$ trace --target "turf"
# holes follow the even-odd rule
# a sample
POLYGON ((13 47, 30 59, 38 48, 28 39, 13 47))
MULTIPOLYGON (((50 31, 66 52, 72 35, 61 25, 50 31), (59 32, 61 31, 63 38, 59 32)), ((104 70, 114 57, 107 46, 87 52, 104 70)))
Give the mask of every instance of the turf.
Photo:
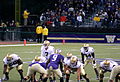
MULTIPOLYGON (((1 60, 0 65, 0 77, 2 77, 3 66, 3 62, 2 61, 4 57, 5 57, 7 53, 15 53, 19 55, 22 59, 24 62, 31 61, 32 61, 32 60, 36 55, 40 55, 40 49, 41 45, 36 45, 19 46, 15 45, 17 46, 8 46, 6 47, 0 46, 0 62, 1 60)), ((95 50, 96 59, 97 58, 101 59, 99 60, 106 58, 118 59, 119 61, 120 55, 120 44, 104 44, 90 43, 90 47, 91 45, 95 50)), ((72 52, 74 56, 75 55, 79 57, 80 58, 81 58, 80 53, 80 48, 82 47, 83 43, 65 43, 64 45, 61 43, 53 43, 50 45, 53 45, 56 49, 58 48, 62 50, 62 54, 65 56, 67 52, 72 52)), ((94 78, 96 78, 95 75, 94 70, 93 70, 91 65, 87 65, 89 66, 86 66, 85 70, 88 75, 88 78, 89 76, 91 82, 97 82, 99 81, 94 78)), ((20 77, 19 76, 19 75, 16 70, 17 69, 14 69, 10 71, 10 80, 8 81, 4 81, 7 82, 19 82, 20 77)), ((28 63, 24 63, 23 68, 24 72, 24 76, 25 76, 27 71, 28 63)), ((75 82, 76 80, 76 74, 72 74, 70 80, 71 78, 71 82, 75 82)), ((107 82, 109 77, 110 73, 106 73, 105 75, 104 82, 107 82)), ((97 61, 99 61, 98 59, 97 61)), ((37 76, 39 76, 38 74, 37 76)), ((57 82, 59 82, 58 80, 57 82)), ((84 80, 83 82, 85 82, 84 80)), ((99 64, 98 65, 99 67, 99 64)))

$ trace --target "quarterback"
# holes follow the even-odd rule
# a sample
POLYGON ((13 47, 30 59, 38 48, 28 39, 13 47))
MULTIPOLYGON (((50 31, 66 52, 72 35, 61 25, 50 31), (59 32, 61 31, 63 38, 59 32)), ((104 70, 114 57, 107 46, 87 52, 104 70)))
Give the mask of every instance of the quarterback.
POLYGON ((50 41, 47 40, 46 39, 41 47, 41 56, 45 57, 46 59, 47 61, 52 53, 53 55, 54 53, 54 47, 52 46, 50 46, 50 41))
POLYGON ((2 80, 9 80, 9 74, 10 70, 14 68, 15 66, 16 68, 19 73, 21 77, 21 80, 20 81, 22 82, 24 77, 23 76, 23 70, 22 69, 23 63, 20 57, 16 54, 7 54, 7 55, 3 60, 4 65, 3 76, 2 80))

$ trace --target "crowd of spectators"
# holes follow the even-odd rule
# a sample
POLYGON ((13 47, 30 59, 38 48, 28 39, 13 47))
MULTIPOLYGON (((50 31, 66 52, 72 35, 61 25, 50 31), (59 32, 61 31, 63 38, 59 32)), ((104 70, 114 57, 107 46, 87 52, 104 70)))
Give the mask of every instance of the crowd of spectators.
POLYGON ((16 22, 13 20, 9 21, 5 21, 7 22, 3 21, 0 21, 0 27, 19 27, 19 25, 20 27, 19 22, 16 22))
MULTIPOLYGON (((51 7, 53 8, 49 8, 42 12, 41 15, 38 15, 39 21, 37 19, 37 23, 35 19, 33 21, 29 16, 28 21, 28 25, 46 25, 56 27, 64 26, 65 25, 69 25, 75 27, 80 27, 86 25, 88 23, 89 23, 93 26, 91 27, 116 27, 119 23, 120 25, 120 2, 117 0, 51 0, 51 2, 55 2, 51 4, 51 7)), ((10 20, 12 21, 6 22, 1 21, 0 24, 1 27, 14 27, 19 26, 19 23, 14 21, 15 20, 10 20)))
POLYGON ((46 12, 43 12, 40 17, 40 23, 43 24, 52 25, 53 27, 56 26, 71 25, 75 27, 81 27, 79 26, 84 25, 87 23, 85 23, 87 19, 92 18, 88 21, 91 22, 93 22, 93 26, 98 27, 102 27, 100 26, 104 27, 115 26, 118 24, 118 21, 120 17, 120 2, 117 0, 59 0, 54 3, 54 8, 52 10, 48 9, 47 8, 46 12), (97 17, 95 16, 99 17, 100 20, 99 21, 95 21, 94 18, 94 16, 97 17))
MULTIPOLYGON (((102 1, 101 4, 102 7, 100 9, 96 14, 96 16, 97 14, 100 19, 99 23, 102 23, 100 25, 104 27, 116 27, 119 23, 120 25, 120 2, 117 0, 103 0, 105 1, 101 0, 102 1)), ((96 23, 95 25, 97 25, 96 23)))

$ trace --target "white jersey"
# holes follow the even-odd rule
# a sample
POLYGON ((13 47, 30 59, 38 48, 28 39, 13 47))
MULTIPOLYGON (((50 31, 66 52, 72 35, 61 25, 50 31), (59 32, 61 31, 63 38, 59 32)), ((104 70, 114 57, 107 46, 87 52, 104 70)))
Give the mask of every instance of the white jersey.
POLYGON ((44 58, 49 59, 50 55, 53 54, 54 54, 54 47, 52 46, 48 46, 47 50, 46 47, 43 45, 41 48, 41 56, 46 57, 44 58))
POLYGON ((69 61, 68 60, 67 65, 71 68, 79 68, 83 66, 83 65, 80 61, 74 62, 76 63, 72 63, 69 61))
POLYGON ((109 66, 105 66, 104 63, 104 61, 100 63, 100 67, 105 70, 108 71, 112 71, 113 67, 118 65, 118 63, 114 61, 110 61, 110 65, 109 66))
POLYGON ((88 58, 94 58, 90 55, 93 53, 94 53, 94 49, 92 47, 88 47, 88 50, 86 52, 83 46, 80 50, 81 52, 81 53, 85 54, 87 57, 88 58))
POLYGON ((18 64, 17 60, 20 59, 21 59, 18 55, 14 54, 11 54, 12 60, 11 61, 7 61, 7 57, 6 56, 3 60, 3 62, 5 65, 9 65, 10 67, 14 67, 18 66, 18 64))
POLYGON ((66 66, 69 61, 70 63, 70 58, 65 57, 64 59, 64 63, 66 66))
MULTIPOLYGON (((41 56, 40 59, 39 63, 46 63, 46 58, 41 56)), ((32 60, 32 63, 36 62, 34 61, 36 60, 32 60)))

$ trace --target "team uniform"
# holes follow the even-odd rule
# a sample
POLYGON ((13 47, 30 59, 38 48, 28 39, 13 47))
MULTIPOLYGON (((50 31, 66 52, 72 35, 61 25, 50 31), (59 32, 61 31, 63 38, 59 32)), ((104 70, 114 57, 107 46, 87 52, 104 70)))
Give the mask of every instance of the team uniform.
POLYGON ((59 65, 62 64, 62 63, 64 59, 64 55, 63 57, 60 53, 56 53, 51 55, 50 56, 50 57, 47 63, 47 68, 48 76, 50 76, 52 72, 53 73, 54 73, 60 77, 60 82, 63 82, 63 79, 61 70, 59 69, 59 65))
POLYGON ((104 60, 104 61, 100 63, 100 82, 103 82, 104 74, 104 73, 109 72, 111 72, 113 68, 113 67, 118 65, 117 62, 110 60, 104 60))
MULTIPOLYGON (((33 81, 37 80, 35 78, 36 73, 38 73, 42 75, 40 79, 40 80, 45 80, 46 79, 47 75, 46 66, 46 62, 41 61, 42 57, 37 56, 36 55, 34 60, 33 60, 31 64, 29 64, 28 71, 27 70, 27 75, 25 76, 25 80, 28 80, 31 76, 31 80, 33 81), (44 79, 42 79, 42 78, 43 78, 44 79)), ((45 82, 47 81, 43 81, 45 82)))
POLYGON ((116 65, 118 66, 114 66, 112 70, 110 75, 110 79, 109 82, 114 82, 114 78, 115 80, 115 82, 119 82, 117 81, 120 80, 120 65, 116 65))
POLYGON ((72 56, 70 59, 70 61, 67 61, 66 66, 67 64, 66 71, 66 82, 69 82, 70 74, 73 73, 74 75, 74 72, 77 72, 77 78, 78 82, 80 82, 80 74, 82 74, 84 78, 85 78, 87 82, 89 82, 89 80, 86 76, 85 71, 83 68, 83 64, 79 61, 78 62, 78 58, 76 56, 72 56))
POLYGON ((84 64, 84 68, 87 64, 91 63, 93 66, 94 70, 96 74, 97 80, 99 76, 97 68, 95 59, 95 55, 93 47, 89 47, 89 44, 84 44, 84 46, 80 49, 82 58, 82 63, 84 64))
POLYGON ((50 46, 50 42, 48 41, 44 41, 43 46, 41 46, 41 56, 46 58, 47 61, 52 53, 53 55, 54 53, 54 47, 52 46, 50 46))
POLYGON ((16 68, 19 73, 21 77, 21 82, 22 82, 23 78, 24 78, 23 75, 23 70, 22 69, 23 63, 20 57, 16 54, 8 54, 3 60, 4 65, 4 69, 3 73, 4 75, 3 80, 9 80, 9 74, 10 70, 14 68, 15 66, 16 68))

